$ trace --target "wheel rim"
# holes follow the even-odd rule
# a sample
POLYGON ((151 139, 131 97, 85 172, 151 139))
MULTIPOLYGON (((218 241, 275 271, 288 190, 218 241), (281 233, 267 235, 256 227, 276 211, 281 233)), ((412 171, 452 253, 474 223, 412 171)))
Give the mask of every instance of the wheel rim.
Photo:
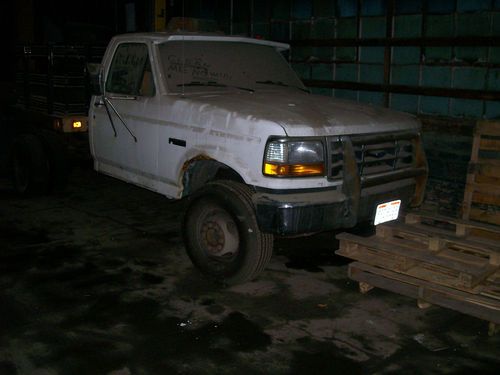
POLYGON ((239 236, 237 226, 230 214, 221 209, 214 209, 201 217, 199 229, 199 237, 201 245, 208 257, 219 262, 226 262, 231 261, 237 256, 239 245, 239 236))

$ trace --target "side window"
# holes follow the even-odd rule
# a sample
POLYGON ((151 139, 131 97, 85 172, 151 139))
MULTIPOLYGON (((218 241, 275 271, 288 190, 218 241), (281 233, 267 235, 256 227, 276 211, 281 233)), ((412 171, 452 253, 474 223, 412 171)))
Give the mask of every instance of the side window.
POLYGON ((147 46, 139 43, 125 43, 119 45, 114 55, 108 75, 106 85, 106 91, 118 94, 141 96, 153 96, 155 92, 154 84, 152 75, 147 46))

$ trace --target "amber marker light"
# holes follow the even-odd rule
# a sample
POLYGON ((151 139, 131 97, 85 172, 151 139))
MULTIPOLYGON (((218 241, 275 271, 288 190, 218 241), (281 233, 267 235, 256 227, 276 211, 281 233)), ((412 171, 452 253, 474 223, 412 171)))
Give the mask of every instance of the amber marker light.
POLYGON ((268 163, 264 163, 264 174, 271 176, 292 176, 296 177, 303 176, 320 176, 324 175, 324 163, 310 164, 298 164, 284 165, 268 163))
POLYGON ((74 129, 78 129, 82 127, 82 122, 80 121, 73 121, 72 124, 72 128, 74 129))

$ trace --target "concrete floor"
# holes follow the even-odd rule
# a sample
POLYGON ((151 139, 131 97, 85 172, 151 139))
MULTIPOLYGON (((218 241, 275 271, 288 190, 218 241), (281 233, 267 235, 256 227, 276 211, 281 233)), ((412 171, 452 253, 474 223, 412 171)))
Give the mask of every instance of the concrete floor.
POLYGON ((380 290, 373 290, 367 295, 359 294, 357 284, 347 278, 347 260, 334 255, 337 244, 332 233, 301 239, 275 241, 276 251, 268 270, 255 282, 224 289, 208 282, 194 270, 184 250, 180 235, 180 223, 185 203, 171 202, 158 195, 94 173, 88 166, 75 169, 69 188, 64 195, 25 200, 16 198, 5 183, 0 189, 0 375, 15 374, 45 375, 62 374, 170 374, 323 373, 496 373, 500 367, 500 335, 488 338, 486 322, 438 307, 420 310, 413 300, 380 290))

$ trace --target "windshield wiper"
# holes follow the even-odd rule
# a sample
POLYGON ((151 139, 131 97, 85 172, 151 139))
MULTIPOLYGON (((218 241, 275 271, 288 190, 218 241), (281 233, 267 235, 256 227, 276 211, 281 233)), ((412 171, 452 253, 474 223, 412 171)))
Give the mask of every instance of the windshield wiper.
POLYGON ((286 84, 281 81, 278 81, 267 80, 263 81, 256 81, 256 83, 270 85, 274 85, 284 87, 293 87, 305 92, 309 93, 309 90, 302 88, 298 86, 293 86, 286 84))
POLYGON ((203 82, 197 81, 192 81, 192 82, 181 84, 177 84, 177 88, 182 86, 187 87, 199 86, 212 87, 233 87, 242 90, 252 92, 254 92, 254 90, 250 88, 241 87, 237 86, 230 86, 225 84, 221 84, 214 81, 203 82))
POLYGON ((187 83, 177 84, 177 87, 186 86, 184 87, 197 86, 203 86, 222 87, 226 87, 226 85, 220 84, 214 81, 203 82, 199 81, 194 81, 187 83))

